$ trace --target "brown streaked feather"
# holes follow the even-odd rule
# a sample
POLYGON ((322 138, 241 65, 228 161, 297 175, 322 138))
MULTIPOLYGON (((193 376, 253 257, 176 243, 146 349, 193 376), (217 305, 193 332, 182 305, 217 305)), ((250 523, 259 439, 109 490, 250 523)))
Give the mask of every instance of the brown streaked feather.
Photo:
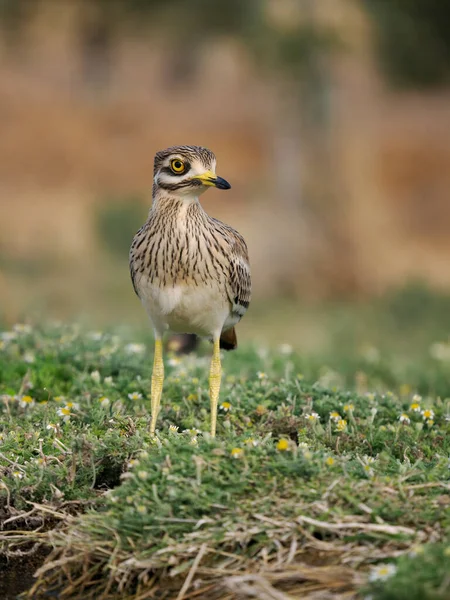
POLYGON ((228 351, 233 350, 237 348, 237 339, 236 332, 234 326, 226 331, 222 331, 220 338, 220 348, 228 351))

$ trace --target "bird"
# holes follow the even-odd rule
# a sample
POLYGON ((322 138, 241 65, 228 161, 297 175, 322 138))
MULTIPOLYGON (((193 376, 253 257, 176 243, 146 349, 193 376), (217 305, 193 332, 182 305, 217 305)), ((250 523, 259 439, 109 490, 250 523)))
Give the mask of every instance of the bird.
POLYGON ((208 215, 199 202, 199 196, 211 187, 226 191, 232 187, 226 180, 216 175, 216 158, 212 150, 199 146, 183 145, 170 147, 155 154, 151 207, 146 221, 133 238, 129 255, 131 278, 134 289, 148 315, 153 327, 155 341, 151 388, 151 411, 150 434, 155 434, 164 380, 163 337, 166 332, 192 334, 212 340, 213 348, 209 376, 209 389, 211 412, 210 436, 215 438, 217 425, 217 409, 222 373, 220 349, 233 350, 238 346, 235 326, 247 311, 251 298, 251 275, 247 245, 242 235, 228 225, 208 215))

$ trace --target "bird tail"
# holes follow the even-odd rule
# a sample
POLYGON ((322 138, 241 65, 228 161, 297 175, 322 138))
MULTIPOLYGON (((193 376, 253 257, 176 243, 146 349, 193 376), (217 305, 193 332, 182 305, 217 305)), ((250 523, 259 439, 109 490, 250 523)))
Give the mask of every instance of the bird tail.
POLYGON ((234 327, 222 332, 220 338, 220 348, 228 351, 233 350, 237 348, 237 339, 236 332, 234 327))

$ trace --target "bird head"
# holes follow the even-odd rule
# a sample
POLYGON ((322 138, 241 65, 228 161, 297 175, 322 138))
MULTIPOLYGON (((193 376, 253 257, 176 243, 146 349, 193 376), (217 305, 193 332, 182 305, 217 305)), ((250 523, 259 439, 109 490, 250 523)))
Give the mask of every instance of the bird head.
POLYGON ((219 189, 230 189, 230 184, 224 179, 215 174, 216 157, 209 149, 197 146, 175 146, 159 152, 155 155, 154 170, 154 197, 159 190, 170 192, 171 196, 198 196, 210 187, 215 187, 219 189))

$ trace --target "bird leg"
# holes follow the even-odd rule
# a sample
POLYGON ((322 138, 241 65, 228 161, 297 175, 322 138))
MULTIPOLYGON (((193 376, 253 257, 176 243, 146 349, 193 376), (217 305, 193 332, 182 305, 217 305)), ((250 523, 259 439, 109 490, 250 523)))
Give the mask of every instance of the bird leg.
POLYGON ((213 353, 210 370, 209 381, 211 408, 211 436, 215 437, 216 432, 217 412, 217 406, 220 388, 221 378, 220 344, 220 339, 214 339, 213 353))
POLYGON ((164 366, 162 352, 162 338, 156 338, 155 340, 154 359, 151 384, 151 419, 150 432, 153 436, 155 432, 157 418, 159 410, 164 378, 164 366))

